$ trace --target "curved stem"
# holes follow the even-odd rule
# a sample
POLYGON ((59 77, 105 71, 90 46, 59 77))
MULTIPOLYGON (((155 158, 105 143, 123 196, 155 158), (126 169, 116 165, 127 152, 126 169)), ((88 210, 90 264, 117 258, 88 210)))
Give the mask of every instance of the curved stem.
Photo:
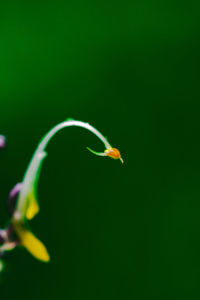
POLYGON ((81 127, 86 129, 95 134, 104 144, 107 149, 110 148, 111 148, 111 146, 104 136, 96 129, 94 127, 87 123, 81 121, 71 120, 70 121, 66 121, 61 123, 57 125, 47 133, 43 139, 38 147, 38 149, 44 150, 50 140, 57 132, 66 127, 73 126, 81 127))
POLYGON ((25 219, 25 213, 27 202, 27 197, 32 191, 34 192, 38 180, 42 162, 46 155, 45 150, 48 144, 54 135, 59 131, 67 127, 74 126, 85 128, 97 136, 103 143, 108 150, 111 146, 104 136, 97 130, 92 126, 90 124, 79 121, 73 120, 69 120, 59 124, 54 127, 43 137, 36 150, 31 160, 23 179, 23 183, 21 191, 20 191, 17 205, 17 209, 14 215, 14 219, 25 219))

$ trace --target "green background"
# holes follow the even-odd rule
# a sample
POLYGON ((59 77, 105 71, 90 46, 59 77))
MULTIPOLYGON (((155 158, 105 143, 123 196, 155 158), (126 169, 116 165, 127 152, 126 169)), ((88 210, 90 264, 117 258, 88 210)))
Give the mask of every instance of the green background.
POLYGON ((115 299, 200 299, 200 146, 199 135, 200 131, 199 74, 199 5, 194 1, 124 1, 120 3, 112 1, 18 1, 1 4, 0 17, 0 133, 7 136, 7 150, 0 154, 0 226, 4 226, 8 220, 6 201, 8 193, 14 184, 21 180, 31 157, 40 139, 51 127, 69 117, 91 123, 105 135, 113 145, 121 150, 125 163, 93 156, 86 150, 86 146, 102 151, 102 144, 90 133, 78 128, 69 128, 59 133, 48 146, 48 156, 44 162, 38 188, 41 212, 31 223, 32 230, 47 246, 51 255, 51 263, 43 264, 35 260, 23 249, 17 249, 6 256, 6 268, 1 279, 0 291, 2 299, 85 299, 90 300, 115 299))

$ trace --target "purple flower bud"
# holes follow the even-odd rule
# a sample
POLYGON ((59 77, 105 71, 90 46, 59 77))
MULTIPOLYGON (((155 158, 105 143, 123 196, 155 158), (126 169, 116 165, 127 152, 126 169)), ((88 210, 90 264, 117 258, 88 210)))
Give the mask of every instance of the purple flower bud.
POLYGON ((0 136, 0 149, 5 148, 6 144, 6 140, 5 136, 1 135, 0 136))
POLYGON ((0 246, 4 244, 6 240, 7 235, 5 230, 0 230, 0 246))
POLYGON ((8 207, 8 209, 11 216, 12 216, 15 210, 16 204, 17 199, 22 186, 22 183, 17 183, 10 192, 8 198, 8 203, 7 201, 8 207))

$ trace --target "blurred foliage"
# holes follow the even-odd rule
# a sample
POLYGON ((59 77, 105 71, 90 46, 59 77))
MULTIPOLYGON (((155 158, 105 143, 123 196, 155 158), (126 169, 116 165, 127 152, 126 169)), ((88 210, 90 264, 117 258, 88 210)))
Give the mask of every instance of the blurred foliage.
POLYGON ((65 1, 58 0, 45 2, 19 1, 1 3, 0 18, 1 45, 0 52, 0 98, 1 104, 0 133, 7 137, 7 150, 1 156, 0 220, 3 227, 7 220, 6 198, 13 185, 21 180, 30 158, 39 140, 52 126, 68 117, 74 118, 89 122, 107 136, 112 145, 121 150, 126 164, 93 156, 85 149, 87 145, 103 151, 102 146, 88 133, 76 128, 66 130, 56 136, 47 149, 48 155, 42 170, 38 192, 41 205, 41 213, 31 224, 33 231, 46 243, 53 261, 47 265, 38 262, 22 249, 18 249, 7 256, 5 273, 1 281, 1 296, 10 299, 17 297, 24 299, 114 299, 200 299, 200 195, 199 86, 199 5, 197 1, 186 2, 180 1, 127 1, 123 2, 65 1))

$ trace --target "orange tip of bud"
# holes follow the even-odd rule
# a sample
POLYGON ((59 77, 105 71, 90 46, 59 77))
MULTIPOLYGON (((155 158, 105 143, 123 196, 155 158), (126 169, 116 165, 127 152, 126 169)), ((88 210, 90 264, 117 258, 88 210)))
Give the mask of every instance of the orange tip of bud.
POLYGON ((121 155, 119 150, 115 148, 111 148, 107 149, 104 151, 105 155, 106 156, 110 157, 114 159, 120 159, 120 161, 123 163, 124 162, 122 158, 121 157, 121 155))

